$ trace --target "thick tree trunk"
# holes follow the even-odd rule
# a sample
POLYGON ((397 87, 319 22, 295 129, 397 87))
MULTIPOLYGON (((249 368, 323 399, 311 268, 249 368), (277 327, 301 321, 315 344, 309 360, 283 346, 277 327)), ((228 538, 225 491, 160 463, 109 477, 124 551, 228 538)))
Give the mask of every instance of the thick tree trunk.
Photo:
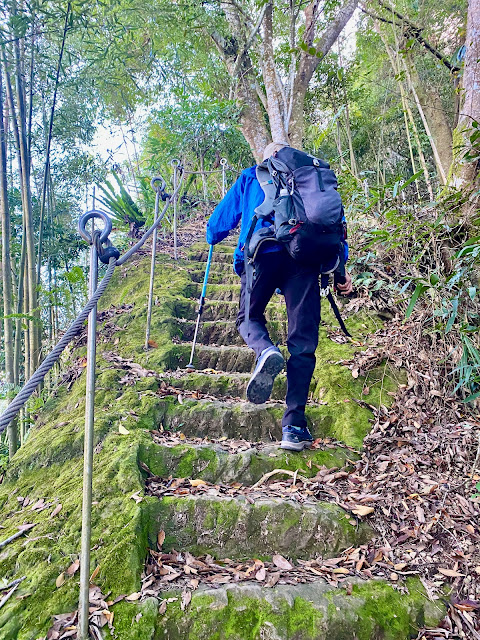
MULTIPOLYGON (((273 139, 277 141, 288 141, 297 148, 302 148, 304 127, 304 105, 306 93, 314 72, 322 58, 327 54, 357 6, 359 0, 347 0, 327 26, 316 43, 321 0, 312 0, 305 10, 306 21, 303 42, 310 51, 301 50, 298 61, 298 67, 292 62, 286 88, 275 63, 274 50, 273 0, 270 1, 261 11, 256 24, 238 8, 235 2, 222 1, 222 7, 233 37, 225 38, 216 32, 210 34, 222 55, 235 86, 234 95, 242 108, 240 119, 241 130, 257 161, 261 160, 263 149, 273 139), (266 95, 264 95, 248 51, 256 39, 261 40, 258 49, 266 95), (263 21, 263 39, 258 33, 263 21), (265 124, 265 108, 267 112, 269 128, 265 124), (315 42, 315 55, 311 54, 315 42)), ((290 43, 294 52, 297 14, 291 7, 290 16, 290 43)))
POLYGON ((261 90, 254 72, 253 65, 246 47, 247 41, 240 18, 234 5, 227 2, 222 2, 222 7, 233 37, 227 39, 214 31, 210 34, 224 60, 225 64, 235 86, 233 92, 233 96, 241 108, 240 118, 240 128, 257 162, 261 161, 264 149, 271 140, 265 121, 265 115, 257 93, 257 89, 261 90))
MULTIPOLYGON (((472 126, 474 122, 480 123, 480 67, 479 63, 480 57, 480 0, 468 0, 468 10, 466 40, 465 44, 466 48, 459 120, 454 135, 454 151, 456 155, 451 172, 454 183, 461 186, 478 182, 479 172, 478 160, 468 162, 464 160, 466 153, 473 151, 470 137, 473 131, 472 126)), ((478 147, 472 155, 478 156, 478 147)))
MULTIPOLYGON (((449 119, 443 107, 441 97, 435 89, 427 90, 420 82, 416 87, 418 96, 427 120, 429 124, 432 136, 435 142, 442 168, 447 172, 452 162, 452 154, 453 132, 449 119)), ((437 169, 440 174, 440 170, 437 164, 437 169)))

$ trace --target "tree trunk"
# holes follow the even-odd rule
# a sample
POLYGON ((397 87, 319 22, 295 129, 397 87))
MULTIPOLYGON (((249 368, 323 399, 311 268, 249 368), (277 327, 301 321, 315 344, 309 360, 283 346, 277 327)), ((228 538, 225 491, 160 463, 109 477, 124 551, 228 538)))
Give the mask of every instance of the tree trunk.
POLYGON ((416 105, 424 126, 425 130, 431 146, 440 181, 445 185, 447 181, 447 177, 448 165, 444 166, 440 157, 437 145, 437 142, 434 137, 431 130, 425 113, 412 80, 408 63, 404 63, 404 67, 406 74, 407 84, 413 96, 416 105))
POLYGON ((441 167, 437 164, 437 169, 440 175, 442 170, 447 173, 452 161, 453 130, 443 106, 442 100, 435 88, 429 89, 422 84, 412 63, 410 69, 413 85, 416 91, 430 129, 433 140, 434 139, 441 167))
POLYGON ((273 6, 271 2, 267 6, 264 21, 264 43, 263 48, 264 56, 263 73, 264 81, 267 97, 267 105, 271 134, 272 138, 274 142, 288 142, 288 137, 285 127, 284 112, 285 102, 279 89, 277 78, 277 74, 275 66, 273 44, 273 6))
MULTIPOLYGON (((273 139, 277 141, 288 141, 297 148, 302 148, 304 128, 304 103, 308 86, 321 59, 327 54, 357 6, 359 0, 346 0, 320 36, 317 44, 317 29, 320 16, 320 0, 312 0, 305 10, 306 23, 302 42, 307 48, 299 53, 297 70, 292 56, 288 80, 285 88, 275 61, 274 50, 273 0, 269 2, 261 11, 256 24, 237 7, 236 3, 224 0, 221 5, 232 36, 227 38, 214 31, 210 33, 224 60, 235 87, 232 93, 242 109, 240 117, 240 128, 257 161, 261 161, 263 149, 273 139), (260 66, 266 92, 264 97, 249 51, 256 39, 260 40, 257 53, 262 62, 260 66), (263 40, 258 33, 263 20, 264 26, 263 40), (267 111, 269 129, 266 125, 264 107, 267 111), (315 41, 315 55, 311 54, 315 41)), ((293 53, 295 45, 297 11, 290 9, 290 42, 293 53)))
POLYGON ((30 378, 36 368, 39 357, 39 315, 37 305, 36 252, 34 238, 33 212, 30 180, 31 160, 28 150, 27 129, 27 116, 25 104, 25 94, 19 40, 14 42, 16 92, 18 111, 20 153, 22 169, 22 184, 25 226, 27 255, 27 275, 26 282, 28 286, 28 311, 33 319, 29 321, 29 335, 30 369, 27 374, 30 378))
POLYGON ((478 158, 478 143, 474 150, 470 139, 473 131, 472 126, 474 122, 480 123, 480 72, 479 68, 480 50, 480 0, 469 0, 468 5, 467 27, 465 47, 466 47, 459 119, 454 135, 454 151, 456 155, 451 171, 454 184, 458 186, 472 185, 478 182, 478 176, 479 172, 478 159, 467 161, 463 159, 469 151, 473 156, 478 158))
MULTIPOLYGON (((14 343, 13 328, 13 321, 11 317, 13 309, 12 278, 10 246, 10 230, 11 226, 8 196, 7 173, 7 158, 6 135, 4 121, 2 73, 0 71, 0 209, 2 236, 2 277, 3 293, 4 333, 5 378, 7 385, 14 387, 14 358, 13 347, 14 343)), ((9 456, 12 457, 16 451, 18 438, 16 421, 12 421, 8 428, 9 450, 9 456)))
MULTIPOLYGON (((50 171, 50 153, 53 134, 53 127, 56 104, 59 81, 66 38, 70 12, 70 3, 68 3, 65 18, 62 40, 57 63, 55 82, 51 110, 48 130, 48 134, 46 140, 46 150, 43 179, 40 202, 40 217, 37 262, 37 283, 39 286, 41 278, 42 256, 43 231, 44 223, 46 196, 47 187, 50 171)), ((30 155, 30 139, 27 149, 30 155)), ((31 63, 33 69, 33 52, 31 63)), ((30 138, 30 131, 28 137, 30 138)))
MULTIPOLYGON (((402 79, 401 78, 399 66, 396 56, 398 56, 389 45, 387 39, 383 34, 378 23, 375 23, 375 29, 381 38, 384 45, 394 74, 397 80, 400 92, 404 114, 407 113, 414 134, 420 163, 422 168, 429 195, 432 202, 434 198, 433 191, 429 174, 426 162, 421 145, 421 142, 416 124, 410 107, 408 101, 402 79)), ((410 144, 410 137, 408 137, 412 166, 414 173, 416 173, 412 150, 410 144)), ((408 126, 406 123, 407 131, 408 136, 408 126)), ((417 189, 418 192, 418 184, 417 189)))
MULTIPOLYGON (((297 148, 301 148, 303 143, 304 125, 304 106, 307 89, 315 71, 322 58, 326 56, 358 6, 358 0, 346 0, 345 4, 340 8, 335 17, 329 24, 323 33, 316 47, 316 56, 302 49, 297 73, 293 85, 293 99, 288 133, 290 138, 291 144, 297 148)), ((318 20, 318 12, 319 4, 317 0, 313 0, 305 10, 306 24, 304 36, 304 44, 308 50, 313 46, 315 35, 315 27, 318 20)))

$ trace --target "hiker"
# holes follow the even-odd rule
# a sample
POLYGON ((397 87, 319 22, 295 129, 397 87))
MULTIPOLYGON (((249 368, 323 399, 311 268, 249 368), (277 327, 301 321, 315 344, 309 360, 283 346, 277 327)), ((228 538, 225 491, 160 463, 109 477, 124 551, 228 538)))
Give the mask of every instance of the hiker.
MULTIPOLYGON (((258 175, 266 175, 269 179, 268 162, 278 158, 283 148, 290 156, 300 153, 301 157, 313 158, 290 147, 285 143, 271 143, 264 150, 264 162, 244 170, 211 215, 207 225, 206 240, 211 245, 219 243, 241 222, 239 241, 234 253, 234 270, 241 278, 241 290, 239 310, 236 325, 246 344, 255 351, 256 365, 247 387, 247 400, 259 404, 269 400, 275 378, 285 366, 285 361, 281 352, 272 342, 267 331, 264 311, 274 292, 279 289, 285 298, 288 320, 288 332, 287 345, 290 356, 286 365, 287 371, 286 411, 283 416, 281 448, 298 452, 310 447, 313 438, 307 426, 305 411, 311 379, 314 371, 320 319, 320 305, 319 268, 292 258, 285 246, 273 236, 271 215, 260 218, 252 230, 255 210, 260 211, 262 203, 266 213, 271 213, 273 198, 285 192, 268 179, 259 182, 258 175), (249 251, 255 235, 266 240, 260 243, 253 262, 254 274, 251 285, 247 282, 250 263, 244 259, 245 242, 249 251)), ((343 255, 335 261, 344 265, 348 257, 345 221, 341 208, 343 232, 335 251, 343 255)), ((351 276, 344 270, 343 284, 336 285, 344 296, 352 292, 351 276)))

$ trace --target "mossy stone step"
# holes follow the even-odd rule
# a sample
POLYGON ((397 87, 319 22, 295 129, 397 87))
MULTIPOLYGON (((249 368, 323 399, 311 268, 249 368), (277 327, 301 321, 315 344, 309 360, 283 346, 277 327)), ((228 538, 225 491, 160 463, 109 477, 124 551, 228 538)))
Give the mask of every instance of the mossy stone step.
MULTIPOLYGON (((226 346, 245 346, 245 342, 239 333, 234 320, 209 320, 201 322, 198 335, 198 339, 202 344, 226 346)), ((189 341, 193 340, 196 323, 196 321, 192 320, 184 321, 181 319, 172 318, 171 321, 175 327, 175 331, 171 335, 176 335, 185 341, 189 341)), ((271 338, 274 343, 286 341, 287 331, 287 324, 286 320, 278 321, 268 321, 268 328, 271 338)))
MULTIPOLYGON (((214 246, 213 256, 223 253, 233 255, 233 254, 238 243, 238 236, 229 236, 224 240, 220 243, 214 246)), ((188 254, 200 253, 205 255, 205 259, 207 259, 210 246, 205 242, 196 242, 190 246, 188 254)))
MULTIPOLYGON (((225 585, 218 588, 199 589, 193 593, 191 603, 187 611, 182 611, 180 593, 168 593, 173 597, 179 596, 177 600, 168 604, 166 613, 157 617, 155 640, 408 640, 417 635, 418 629, 426 625, 436 627, 444 615, 444 607, 438 602, 431 602, 418 579, 407 579, 405 593, 380 580, 364 582, 353 579, 351 595, 343 587, 335 588, 322 581, 293 585, 280 585, 273 588, 267 588, 254 584, 225 585)), ((158 611, 158 602, 153 599, 144 604, 146 610, 158 611)))
MULTIPOLYGON (((214 395, 219 398, 226 397, 245 397, 246 388, 250 377, 250 373, 238 373, 224 374, 204 372, 200 370, 193 373, 185 373, 181 375, 172 376, 169 381, 172 386, 189 391, 197 391, 204 394, 214 395)), ((284 401, 286 392, 286 373, 281 373, 275 380, 273 390, 270 399, 284 401)))
MULTIPOLYGON (((239 444, 230 441, 231 446, 237 446, 239 450, 233 454, 228 451, 229 442, 201 444, 184 443, 171 445, 152 442, 142 444, 139 457, 148 467, 152 473, 160 477, 169 477, 200 478, 208 482, 227 484, 237 482, 249 486, 257 482, 264 474, 277 469, 296 471, 306 477, 313 477, 318 473, 319 467, 342 467, 359 457, 346 448, 336 447, 306 450, 299 452, 284 451, 273 445, 257 445, 242 451, 239 444)), ((277 479, 284 479, 286 475, 278 474, 277 479)))
MULTIPOLYGON (((233 270, 233 262, 211 262, 210 269, 210 273, 223 273, 228 274, 232 273, 236 275, 233 270)), ((195 260, 181 260, 181 266, 190 270, 199 270, 205 272, 206 266, 206 262, 203 262, 195 260)), ((237 275, 237 279, 239 279, 237 275)))
MULTIPOLYGON (((201 344, 197 344, 193 364, 200 371, 203 369, 212 369, 224 372, 233 372, 248 373, 252 371, 255 360, 254 352, 247 347, 233 346, 205 346, 201 344)), ((184 369, 190 360, 191 347, 191 343, 173 344, 168 351, 164 354, 163 361, 167 369, 174 370, 178 368, 184 369)))
POLYGON ((229 497, 222 495, 188 494, 184 495, 166 495, 159 498, 153 497, 148 500, 149 540, 154 545, 159 531, 163 530, 166 535, 163 547, 167 551, 172 549, 190 551, 195 555, 210 554, 219 559, 226 557, 234 559, 254 558, 269 559, 277 553, 293 558, 310 558, 318 555, 332 557, 350 546, 357 546, 366 542, 374 535, 369 526, 363 523, 357 525, 352 523, 343 509, 332 503, 313 501, 300 503, 293 500, 266 497, 256 498, 252 505, 242 496, 229 497))
MULTIPOLYGON (((238 301, 240 296, 240 283, 220 284, 209 284, 207 291, 207 302, 211 300, 223 300, 238 301)), ((198 299, 201 293, 202 287, 202 283, 195 283, 188 286, 185 291, 186 298, 187 297, 198 299)))
MULTIPOLYGON (((232 270, 229 272, 219 272, 211 271, 208 280, 209 284, 225 284, 230 283, 235 284, 239 284, 240 280, 239 276, 232 270)), ((205 274, 205 268, 197 268, 193 269, 189 269, 189 276, 190 280, 194 283, 203 283, 205 274)))
MULTIPOLYGON (((211 320, 235 320, 238 314, 238 302, 234 301, 214 300, 209 300, 205 306, 202 317, 204 321, 211 320)), ((190 320, 196 320, 198 309, 196 302, 187 300, 188 301, 179 301, 178 305, 173 304, 173 315, 190 320)), ((286 307, 282 304, 282 300, 275 300, 268 303, 265 313, 266 320, 286 320, 286 307)))
MULTIPOLYGON (((221 251, 214 251, 212 257, 212 263, 226 263, 233 264, 233 256, 234 250, 232 246, 230 251, 226 251, 225 248, 221 251)), ((187 252, 187 259, 198 262, 206 262, 209 254, 208 249, 203 251, 193 250, 187 252)), ((230 247, 226 248, 230 250, 230 247)))
MULTIPOLYGON (((184 399, 180 405, 175 399, 170 397, 159 402, 158 424, 169 430, 183 432, 186 436, 205 438, 216 438, 225 437, 235 439, 245 439, 251 442, 265 442, 280 441, 282 436, 281 421, 284 410, 284 404, 269 403, 258 405, 245 402, 230 402, 184 399)), ((343 407, 331 409, 315 405, 307 405, 306 416, 313 436, 333 438, 353 447, 360 447, 365 434, 362 430, 370 428, 368 423, 359 425, 346 423, 343 417, 343 407)))

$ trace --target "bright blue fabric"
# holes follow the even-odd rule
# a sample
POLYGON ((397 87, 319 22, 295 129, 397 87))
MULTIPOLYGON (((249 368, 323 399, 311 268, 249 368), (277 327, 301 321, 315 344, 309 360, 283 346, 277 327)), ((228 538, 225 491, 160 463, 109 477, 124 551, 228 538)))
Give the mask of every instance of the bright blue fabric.
MULTIPOLYGON (((207 224, 206 239, 209 244, 214 245, 226 238, 231 230, 235 229, 241 220, 241 225, 239 241, 234 253, 234 270, 239 276, 243 272, 244 264, 244 256, 243 249, 255 210, 264 200, 264 193, 256 177, 256 165, 245 169, 214 210, 207 224)), ((270 225, 270 223, 261 218, 254 229, 256 230, 270 225)), ((267 243, 264 251, 272 251, 281 249, 273 243, 267 243)), ((345 241, 345 262, 348 258, 348 245, 345 241)))

